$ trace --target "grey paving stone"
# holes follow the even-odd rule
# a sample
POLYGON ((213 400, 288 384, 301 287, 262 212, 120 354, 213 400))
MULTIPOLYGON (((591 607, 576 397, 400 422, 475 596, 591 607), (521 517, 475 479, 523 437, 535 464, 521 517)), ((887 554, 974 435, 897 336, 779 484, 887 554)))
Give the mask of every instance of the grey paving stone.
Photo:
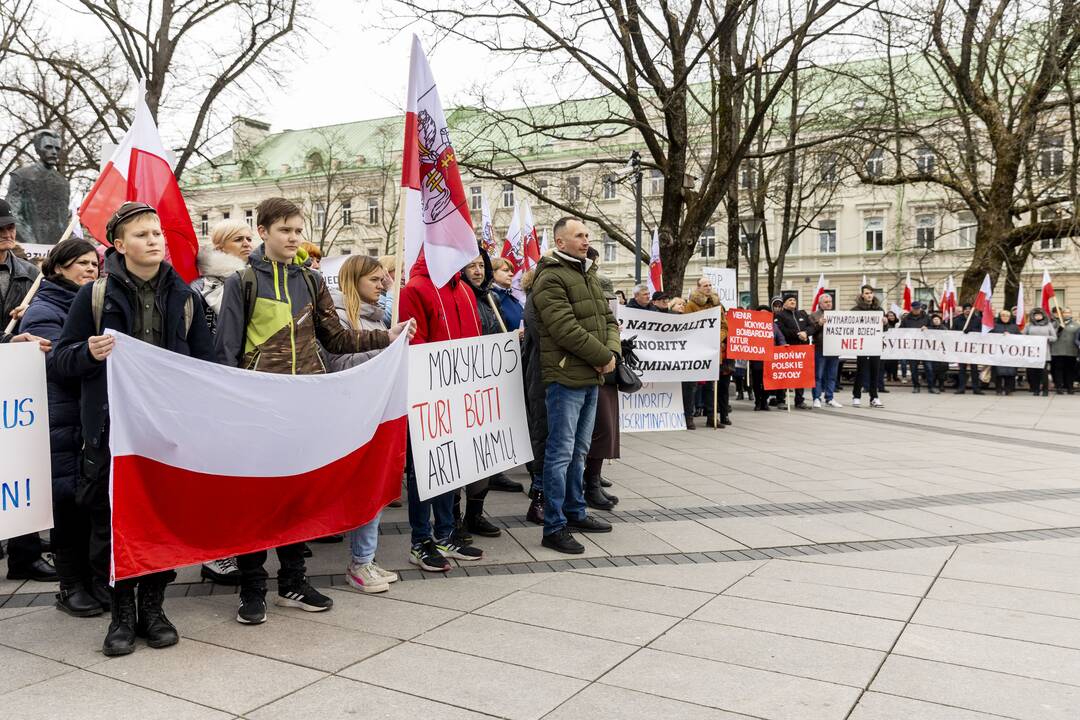
POLYGON ((1071 618, 1080 620, 1080 596, 1071 594, 1046 591, 940 578, 927 594, 930 599, 977 605, 1071 618))
MULTIPOLYGON (((326 612, 302 614, 305 620, 402 639, 408 639, 461 615, 456 611, 374 596, 365 596, 353 591, 330 589, 326 593, 334 599, 334 607, 326 612)), ((282 617, 296 617, 300 611, 289 608, 279 608, 271 604, 268 608, 269 621, 282 617)))
POLYGON ((879 592, 761 577, 755 574, 740 581, 725 592, 725 595, 812 608, 897 620, 907 620, 918 605, 918 597, 879 592))
POLYGON ((1080 620, 1015 610, 930 599, 925 599, 911 621, 918 624, 979 633, 994 636, 1080 649, 1080 620))
POLYGON ((886 572, 858 567, 844 567, 819 563, 792 562, 783 560, 774 560, 755 572, 755 576, 759 577, 890 593, 921 597, 932 582, 932 578, 924 575, 907 574, 896 572, 886 572))
POLYGON ((990 715, 927 702, 873 692, 869 692, 863 695, 851 716, 851 720, 996 720, 1003 716, 997 715, 990 715))
POLYGON ((714 709, 626 689, 600 684, 592 684, 550 713, 543 720, 580 720, 584 718, 617 718, 621 720, 655 720, 662 718, 685 720, 747 720, 745 715, 737 715, 714 709))
MULTIPOLYGON (((22 651, 0 645, 0 696, 25 686, 67 673, 74 671, 72 666, 64 664, 22 651)), ((0 631, 0 640, 3 636, 0 631)))
POLYGON ((577 573, 555 574, 530 587, 530 592, 556 596, 678 617, 685 617, 712 598, 711 594, 650 584, 639 583, 595 574, 577 573))
POLYGON ((411 693, 416 691, 416 668, 454 668, 454 683, 434 682, 424 689, 429 699, 513 720, 530 720, 541 717, 587 685, 585 681, 412 643, 404 643, 397 647, 345 670, 341 674, 347 677, 394 690, 411 693), (507 688, 528 688, 528 692, 507 692, 507 688))
POLYGON ((859 690, 849 687, 649 649, 643 649, 602 678, 603 683, 724 710, 779 720, 841 720, 858 699, 859 690))

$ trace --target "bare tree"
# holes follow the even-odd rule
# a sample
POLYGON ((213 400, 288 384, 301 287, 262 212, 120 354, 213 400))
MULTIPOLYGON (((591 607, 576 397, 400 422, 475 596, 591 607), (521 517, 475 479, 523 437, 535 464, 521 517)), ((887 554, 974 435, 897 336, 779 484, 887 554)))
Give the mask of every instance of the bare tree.
POLYGON ((891 172, 869 172, 861 165, 862 181, 878 185, 930 184, 945 189, 950 198, 973 215, 977 223, 973 256, 963 276, 961 300, 973 298, 987 273, 995 283, 1004 269, 1006 302, 1015 298, 1019 276, 1035 242, 1076 235, 1077 152, 1066 162, 1066 144, 1075 150, 1078 133, 1075 86, 1080 39, 1080 10, 1074 0, 997 0, 990 4, 980 0, 933 0, 929 5, 909 6, 881 12, 877 32, 885 56, 877 71, 862 76, 872 100, 867 109, 893 125, 892 133, 867 140, 863 161, 872 154, 884 159, 891 172))
POLYGON ((610 222, 591 205, 574 204, 563 180, 577 173, 603 176, 624 167, 631 150, 641 150, 644 172, 658 171, 663 182, 658 223, 665 287, 680 292, 685 270, 716 210, 728 197, 740 164, 766 117, 766 111, 798 65, 801 52, 858 13, 866 3, 817 0, 784 9, 792 18, 789 32, 782 33, 760 53, 760 66, 767 68, 759 106, 743 121, 740 103, 746 80, 747 37, 757 32, 759 0, 698 0, 675 4, 664 1, 644 7, 634 0, 593 0, 574 2, 511 0, 466 0, 452 4, 433 0, 397 0, 408 22, 420 19, 440 36, 464 38, 524 66, 537 67, 564 94, 557 103, 531 108, 527 95, 518 99, 525 111, 502 112, 481 93, 474 101, 480 111, 456 132, 460 163, 478 177, 504 181, 535 196, 543 203, 592 223, 627 248, 635 248, 627 226, 610 222), (568 160, 543 158, 547 150, 573 150, 568 160), (578 99, 589 92, 599 97, 585 101, 578 99))

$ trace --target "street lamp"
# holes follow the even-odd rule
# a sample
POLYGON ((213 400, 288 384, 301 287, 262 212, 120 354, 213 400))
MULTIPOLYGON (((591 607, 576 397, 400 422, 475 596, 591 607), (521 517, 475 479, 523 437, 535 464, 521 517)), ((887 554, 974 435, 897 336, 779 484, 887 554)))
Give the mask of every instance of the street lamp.
POLYGON ((628 162, 634 176, 635 202, 635 283, 640 285, 642 270, 642 191, 643 177, 641 167, 641 157, 639 151, 635 150, 631 153, 628 162))
POLYGON ((757 265, 758 241, 765 221, 763 217, 755 215, 750 217, 744 218, 740 221, 741 228, 747 239, 747 252, 748 268, 750 276, 750 285, 751 301, 755 306, 758 301, 758 280, 757 265))

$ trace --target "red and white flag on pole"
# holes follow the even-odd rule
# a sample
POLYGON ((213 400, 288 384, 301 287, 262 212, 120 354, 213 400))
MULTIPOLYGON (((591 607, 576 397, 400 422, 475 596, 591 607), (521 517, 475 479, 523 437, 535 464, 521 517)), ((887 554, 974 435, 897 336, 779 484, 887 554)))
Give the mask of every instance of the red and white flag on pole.
POLYGON ((821 272, 813 298, 811 312, 816 312, 819 306, 819 302, 826 288, 825 282, 826 284, 824 273, 821 272))
POLYGON ((663 290, 663 272, 658 231, 654 228, 650 253, 649 273, 647 279, 650 294, 663 290))
POLYGON ((523 222, 522 233, 523 247, 522 252, 524 264, 524 270, 527 271, 536 266, 540 258, 539 240, 530 204, 526 200, 522 200, 522 218, 523 222))
POLYGON ((186 282, 190 282, 199 276, 196 261, 198 242, 188 211, 170 163, 171 154, 166 150, 145 99, 145 82, 140 80, 137 91, 134 120, 87 194, 78 211, 78 217, 94 238, 103 244, 108 244, 105 231, 109 219, 125 201, 146 202, 157 210, 166 240, 166 259, 186 282))
POLYGON ((1042 281, 1040 306, 1049 318, 1052 311, 1051 305, 1056 306, 1056 302, 1055 293, 1048 270, 1044 269, 1042 281))
POLYGON ((494 237, 494 230, 489 205, 486 196, 481 196, 481 242, 484 249, 491 258, 497 257, 499 249, 494 237))
POLYGON ((908 272, 906 278, 903 294, 903 308, 904 312, 910 312, 912 304, 913 296, 910 272, 908 272))
POLYGON ((403 153, 402 183, 406 196, 404 225, 405 245, 405 268, 410 268, 423 251, 432 283, 441 288, 477 255, 477 243, 447 124, 433 75, 418 38, 413 35, 403 153))
POLYGON ((106 365, 110 419, 113 579, 121 579, 341 533, 367 522, 398 495, 406 453, 408 349, 404 334, 382 353, 355 368, 321 376, 294 376, 249 372, 196 360, 117 334, 115 348, 106 365), (316 451, 299 451, 296 442, 298 428, 319 434, 316 451), (257 441, 258 452, 246 452, 237 444, 240 438, 257 441), (288 422, 265 422, 266 418, 281 417, 282 408, 288 408, 288 422))
POLYGON ((992 289, 989 274, 986 274, 982 284, 973 304, 973 311, 978 311, 981 315, 981 333, 987 333, 993 329, 995 320, 992 304, 992 289))
POLYGON ((542 234, 540 245, 540 255, 543 256, 549 252, 549 247, 547 230, 545 229, 542 234))
POLYGON ((951 275, 945 279, 944 288, 940 303, 940 309, 943 319, 946 324, 951 323, 955 316, 957 306, 956 291, 953 277, 951 275))
POLYGON ((1021 281, 1018 287, 1016 313, 1016 321, 1019 329, 1023 330, 1027 321, 1024 300, 1024 291, 1023 284, 1021 281))

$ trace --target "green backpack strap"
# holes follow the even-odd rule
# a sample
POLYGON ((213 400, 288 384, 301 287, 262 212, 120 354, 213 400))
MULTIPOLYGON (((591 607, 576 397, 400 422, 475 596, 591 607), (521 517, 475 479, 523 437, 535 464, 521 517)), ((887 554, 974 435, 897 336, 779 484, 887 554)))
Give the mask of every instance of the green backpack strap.
POLYGON ((107 289, 108 275, 96 279, 92 287, 91 296, 92 313, 95 331, 100 336, 102 328, 102 320, 106 291, 107 289))

